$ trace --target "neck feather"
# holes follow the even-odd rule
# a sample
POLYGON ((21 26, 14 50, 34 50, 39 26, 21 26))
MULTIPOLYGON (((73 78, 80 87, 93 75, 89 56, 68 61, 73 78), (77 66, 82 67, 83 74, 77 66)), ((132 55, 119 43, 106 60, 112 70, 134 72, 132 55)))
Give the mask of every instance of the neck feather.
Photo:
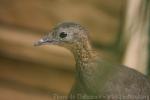
POLYGON ((90 44, 88 40, 85 40, 81 42, 77 42, 74 46, 72 51, 75 59, 76 65, 76 72, 77 76, 80 76, 84 74, 89 74, 88 71, 90 69, 89 66, 90 68, 89 64, 94 58, 95 56, 90 44))

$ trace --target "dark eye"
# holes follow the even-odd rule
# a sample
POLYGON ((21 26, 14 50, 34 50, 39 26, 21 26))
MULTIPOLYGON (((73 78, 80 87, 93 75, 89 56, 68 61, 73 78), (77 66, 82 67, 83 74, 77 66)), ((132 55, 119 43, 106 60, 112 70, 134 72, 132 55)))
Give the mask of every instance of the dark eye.
POLYGON ((63 32, 61 32, 59 36, 62 38, 65 38, 67 35, 67 33, 63 32))

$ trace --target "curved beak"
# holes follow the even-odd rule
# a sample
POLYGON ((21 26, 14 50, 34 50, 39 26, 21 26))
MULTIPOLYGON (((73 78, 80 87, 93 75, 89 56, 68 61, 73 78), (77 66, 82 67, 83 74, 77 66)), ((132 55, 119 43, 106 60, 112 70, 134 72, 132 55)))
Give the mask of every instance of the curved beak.
POLYGON ((34 46, 39 46, 49 44, 53 42, 53 40, 48 38, 49 37, 44 37, 46 38, 43 38, 39 40, 34 43, 34 46))

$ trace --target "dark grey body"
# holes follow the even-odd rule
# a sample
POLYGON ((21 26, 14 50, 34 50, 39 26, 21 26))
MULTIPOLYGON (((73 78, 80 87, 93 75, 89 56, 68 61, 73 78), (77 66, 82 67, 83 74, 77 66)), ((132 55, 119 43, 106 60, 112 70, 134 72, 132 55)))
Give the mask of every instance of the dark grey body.
POLYGON ((107 62, 101 61, 95 61, 97 62, 92 62, 88 64, 88 68, 92 68, 90 73, 86 74, 81 74, 80 76, 76 76, 78 77, 75 84, 72 89, 69 95, 69 99, 67 100, 150 100, 150 80, 144 75, 132 69, 125 66, 118 66, 106 63, 107 62), (93 63, 95 67, 93 68, 89 66, 92 66, 93 66, 93 63))

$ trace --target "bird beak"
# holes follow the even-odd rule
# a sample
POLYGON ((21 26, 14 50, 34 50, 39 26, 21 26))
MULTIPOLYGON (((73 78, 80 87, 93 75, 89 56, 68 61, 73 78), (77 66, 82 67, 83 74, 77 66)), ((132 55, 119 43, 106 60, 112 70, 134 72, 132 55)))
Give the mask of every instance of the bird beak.
POLYGON ((34 46, 39 46, 48 44, 52 44, 53 40, 48 38, 49 37, 45 37, 39 40, 34 43, 34 46))

